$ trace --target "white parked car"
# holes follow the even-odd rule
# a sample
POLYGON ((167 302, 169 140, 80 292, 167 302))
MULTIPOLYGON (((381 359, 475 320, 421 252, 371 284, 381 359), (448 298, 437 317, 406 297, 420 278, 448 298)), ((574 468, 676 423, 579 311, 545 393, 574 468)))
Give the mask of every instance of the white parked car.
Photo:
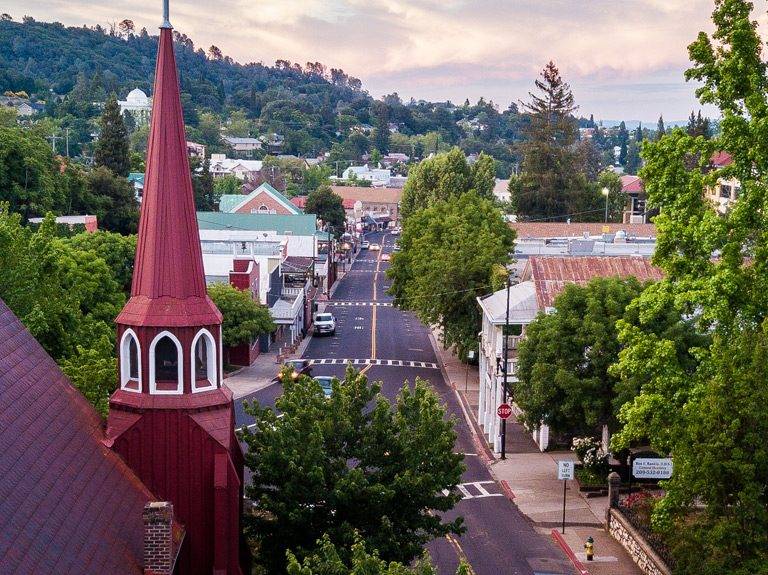
POLYGON ((372 243, 371 245, 370 243, 369 250, 372 251, 379 251, 381 250, 381 246, 380 245, 376 243, 372 243))
POLYGON ((315 314, 314 319, 314 331, 315 335, 320 335, 324 334, 335 335, 336 322, 334 316, 330 313, 324 312, 315 314))
POLYGON ((361 248, 362 250, 369 249, 370 245, 370 242, 368 241, 362 241, 361 244, 361 248))

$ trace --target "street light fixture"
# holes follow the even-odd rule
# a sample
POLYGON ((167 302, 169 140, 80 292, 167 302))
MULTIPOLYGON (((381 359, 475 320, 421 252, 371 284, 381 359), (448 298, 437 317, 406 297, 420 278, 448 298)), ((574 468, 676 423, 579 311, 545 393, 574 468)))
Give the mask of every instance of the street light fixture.
POLYGON ((608 203, 610 191, 608 187, 603 187, 601 191, 601 192, 605 197, 605 223, 608 223, 608 203))
MULTIPOLYGON (((504 343, 503 350, 503 370, 502 403, 507 403, 508 377, 508 342, 509 324, 510 302, 510 295, 511 279, 508 269, 507 271, 506 294, 506 308, 505 325, 503 333, 503 339, 504 343)), ((506 459, 506 417, 501 420, 501 460, 506 459)))

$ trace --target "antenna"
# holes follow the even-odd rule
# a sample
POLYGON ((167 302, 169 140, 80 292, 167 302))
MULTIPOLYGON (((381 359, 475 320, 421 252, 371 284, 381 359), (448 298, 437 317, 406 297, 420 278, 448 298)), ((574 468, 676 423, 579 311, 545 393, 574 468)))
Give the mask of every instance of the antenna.
POLYGON ((169 0, 163 0, 163 22, 161 28, 167 28, 171 30, 172 26, 169 20, 169 0))

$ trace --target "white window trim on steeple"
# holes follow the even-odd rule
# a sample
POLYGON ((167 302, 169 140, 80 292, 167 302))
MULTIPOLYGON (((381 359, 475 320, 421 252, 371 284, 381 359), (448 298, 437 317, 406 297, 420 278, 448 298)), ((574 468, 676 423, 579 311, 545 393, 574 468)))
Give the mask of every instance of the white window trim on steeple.
POLYGON ((136 393, 141 393, 143 380, 142 377, 142 362, 141 347, 138 336, 133 330, 129 328, 122 334, 120 342, 120 377, 121 389, 136 393), (130 337, 135 341, 137 348, 138 370, 138 389, 132 389, 125 385, 132 380, 130 376, 130 354, 128 346, 130 337))
POLYGON ((192 393, 214 390, 217 387, 218 375, 218 358, 219 356, 215 340, 211 333, 206 329, 201 329, 195 336, 191 345, 191 353, 190 360, 192 393), (198 387, 197 385, 195 359, 196 361, 196 347, 197 341, 202 337, 206 338, 209 345, 207 356, 208 385, 198 387))
POLYGON ((183 394, 184 383, 183 374, 183 348, 178 338, 168 331, 163 331, 156 335, 149 348, 150 390, 150 394, 165 395, 176 395, 183 394), (167 337, 175 343, 177 350, 177 379, 178 382, 176 390, 158 390, 156 386, 155 349, 156 345, 163 337, 167 337))

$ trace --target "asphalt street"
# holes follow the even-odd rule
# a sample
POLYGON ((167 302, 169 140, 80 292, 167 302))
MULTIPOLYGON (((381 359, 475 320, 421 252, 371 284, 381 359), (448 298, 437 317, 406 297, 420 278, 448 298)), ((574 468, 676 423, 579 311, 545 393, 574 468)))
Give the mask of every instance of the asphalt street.
MULTIPOLYGON (((393 399, 405 381, 412 382, 417 378, 428 380, 445 403, 448 413, 456 418, 456 451, 464 454, 466 469, 459 489, 463 497, 448 517, 464 516, 467 532, 460 537, 450 537, 432 541, 428 549, 441 574, 452 575, 461 558, 467 559, 476 575, 571 575, 573 571, 551 539, 536 532, 525 516, 508 500, 479 455, 458 397, 442 376, 426 327, 412 314, 392 307, 391 298, 385 293, 390 283, 383 272, 389 264, 381 260, 380 254, 391 252, 396 236, 369 233, 366 239, 382 244, 383 252, 363 251, 341 281, 326 309, 334 314, 337 320, 336 336, 330 337, 312 337, 303 357, 314 359, 313 374, 343 376, 346 362, 352 360, 371 379, 382 382, 382 393, 393 399)), ((256 399, 263 405, 272 405, 281 392, 280 384, 274 384, 236 402, 237 426, 252 422, 242 408, 242 400, 256 399)))

